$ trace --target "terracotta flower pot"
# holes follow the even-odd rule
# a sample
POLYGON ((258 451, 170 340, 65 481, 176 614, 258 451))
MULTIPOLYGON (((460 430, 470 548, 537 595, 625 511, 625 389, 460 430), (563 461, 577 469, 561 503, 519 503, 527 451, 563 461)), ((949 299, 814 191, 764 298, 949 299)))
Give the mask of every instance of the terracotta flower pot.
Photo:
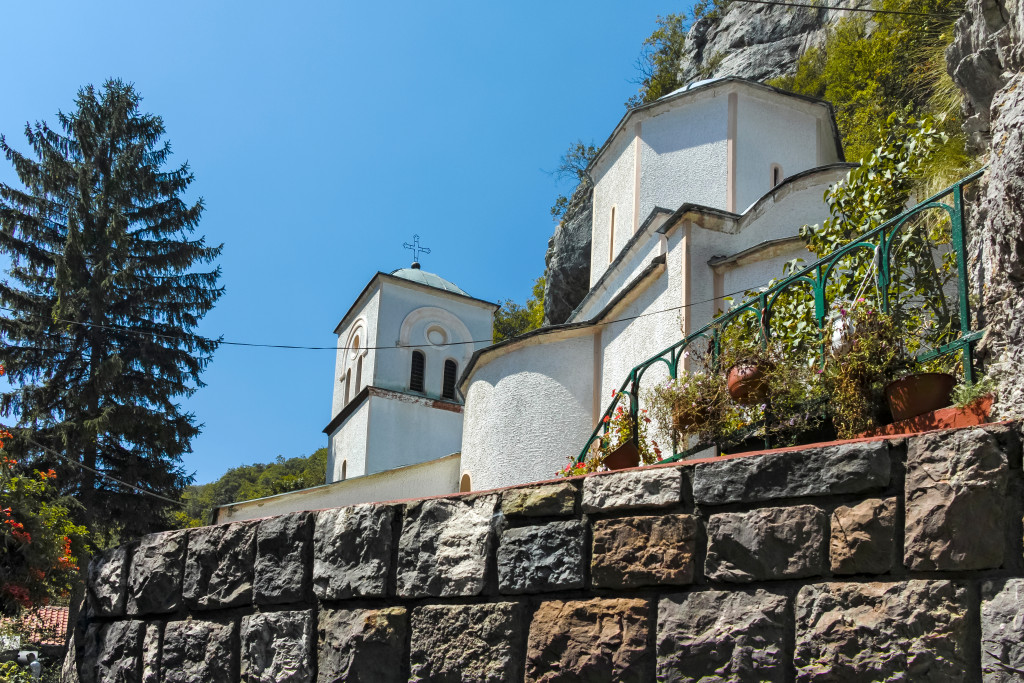
POLYGON ((768 394, 768 387, 766 375, 767 368, 763 364, 742 362, 729 368, 727 375, 727 383, 729 394, 735 402, 744 405, 752 405, 764 403, 768 394))
POLYGON ((619 470, 638 466, 640 462, 640 455, 637 447, 634 441, 631 439, 620 445, 606 457, 603 462, 611 470, 619 470))
POLYGON ((955 383, 955 378, 951 375, 943 373, 923 373, 908 376, 892 382, 886 386, 885 393, 895 422, 911 418, 949 406, 952 401, 951 396, 955 383))

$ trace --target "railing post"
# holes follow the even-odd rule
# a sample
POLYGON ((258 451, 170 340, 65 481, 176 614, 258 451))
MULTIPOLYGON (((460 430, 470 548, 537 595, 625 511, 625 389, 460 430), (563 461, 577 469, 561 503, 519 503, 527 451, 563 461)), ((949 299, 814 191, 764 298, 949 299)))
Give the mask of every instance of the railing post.
MULTIPOLYGON (((956 255, 958 282, 960 328, 961 338, 970 333, 971 329, 966 252, 966 244, 964 224, 963 189, 963 180, 955 184, 953 191, 954 207, 951 227, 953 248, 956 255)), ((973 384, 973 362, 971 346, 971 342, 964 342, 962 348, 962 357, 964 376, 964 382, 969 385, 973 384)))
POLYGON ((879 241, 873 258, 877 267, 877 275, 876 279, 879 287, 879 299, 880 309, 883 314, 889 314, 889 300, 888 293, 890 278, 889 245, 885 229, 882 229, 879 234, 879 241))

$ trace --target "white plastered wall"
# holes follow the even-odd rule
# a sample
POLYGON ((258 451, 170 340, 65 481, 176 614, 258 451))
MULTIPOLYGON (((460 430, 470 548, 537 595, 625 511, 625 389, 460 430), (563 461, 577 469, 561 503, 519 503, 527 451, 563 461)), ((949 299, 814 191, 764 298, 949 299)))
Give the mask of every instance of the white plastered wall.
POLYGON ((635 159, 635 144, 632 136, 621 135, 610 152, 603 170, 595 180, 593 210, 590 285, 594 285, 609 265, 612 254, 617 254, 633 235, 633 214, 635 159), (614 250, 610 249, 612 208, 615 210, 614 250))
POLYGON ((343 463, 348 463, 345 469, 346 477, 360 476, 366 473, 366 463, 369 429, 369 402, 364 400, 330 435, 327 479, 328 483, 341 480, 343 463))
POLYGON ((456 453, 461 449, 463 413, 430 406, 431 401, 406 395, 390 396, 371 395, 368 399, 369 407, 369 434, 372 450, 367 464, 366 473, 371 474, 430 460, 456 453))
POLYGON ((594 341, 590 330, 575 331, 569 330, 540 336, 501 355, 483 357, 468 380, 462 444, 462 472, 470 475, 473 491, 552 478, 568 462, 567 457, 577 455, 593 429, 593 407, 594 341))
POLYGON ((337 336, 337 351, 334 379, 331 419, 341 411, 345 404, 345 373, 351 368, 353 386, 348 393, 350 401, 358 393, 355 389, 356 370, 359 357, 363 359, 361 379, 361 387, 369 384, 373 376, 377 353, 371 349, 377 345, 377 327, 380 302, 380 288, 369 293, 367 300, 361 308, 353 312, 345 326, 337 336), (353 340, 358 334, 361 351, 357 352, 350 349, 353 340))

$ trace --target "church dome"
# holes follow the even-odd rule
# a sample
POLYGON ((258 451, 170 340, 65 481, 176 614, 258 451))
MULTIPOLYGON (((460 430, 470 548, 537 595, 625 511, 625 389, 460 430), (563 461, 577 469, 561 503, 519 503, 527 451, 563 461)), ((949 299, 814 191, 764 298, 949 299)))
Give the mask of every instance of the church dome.
POLYGON ((412 267, 399 269, 392 272, 391 275, 424 285, 440 289, 462 295, 469 296, 465 291, 453 283, 433 273, 421 269, 418 263, 413 263, 412 267))

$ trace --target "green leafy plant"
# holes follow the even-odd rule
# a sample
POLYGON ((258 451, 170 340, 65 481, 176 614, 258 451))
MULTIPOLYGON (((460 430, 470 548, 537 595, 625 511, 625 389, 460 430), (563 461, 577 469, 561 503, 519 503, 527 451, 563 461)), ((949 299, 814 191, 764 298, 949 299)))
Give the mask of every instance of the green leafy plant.
MULTIPOLYGON (((606 470, 605 459, 621 446, 633 439, 634 424, 627 406, 620 403, 610 416, 603 417, 606 428, 600 439, 593 443, 587 457, 578 463, 576 458, 569 456, 567 465, 557 473, 561 476, 575 476, 592 472, 606 470)), ((636 443, 638 448, 641 464, 650 465, 663 460, 662 452, 659 444, 648 435, 651 422, 647 409, 643 409, 638 413, 636 443)))
POLYGON ((976 379, 973 384, 968 384, 962 381, 954 387, 952 397, 955 405, 959 408, 964 408, 981 398, 993 394, 998 386, 994 379, 988 376, 983 376, 976 379))

